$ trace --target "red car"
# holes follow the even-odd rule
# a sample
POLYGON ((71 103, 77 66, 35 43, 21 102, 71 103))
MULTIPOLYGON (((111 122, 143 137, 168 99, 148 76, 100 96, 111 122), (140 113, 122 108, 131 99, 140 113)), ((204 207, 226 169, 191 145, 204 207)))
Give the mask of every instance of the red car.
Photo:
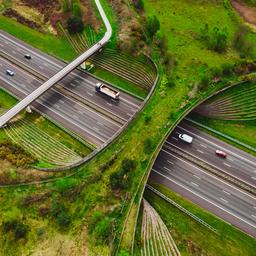
POLYGON ((217 150, 216 149, 215 154, 223 158, 226 158, 227 156, 228 155, 224 152, 225 151, 217 150))

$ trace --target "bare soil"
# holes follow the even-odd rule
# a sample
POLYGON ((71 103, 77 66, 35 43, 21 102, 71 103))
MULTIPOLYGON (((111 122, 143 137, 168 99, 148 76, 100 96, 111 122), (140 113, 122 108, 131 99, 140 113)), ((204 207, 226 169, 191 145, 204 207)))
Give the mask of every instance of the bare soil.
POLYGON ((231 1, 232 5, 243 18, 244 20, 252 25, 256 28, 256 7, 253 7, 245 4, 240 1, 233 0, 231 1))

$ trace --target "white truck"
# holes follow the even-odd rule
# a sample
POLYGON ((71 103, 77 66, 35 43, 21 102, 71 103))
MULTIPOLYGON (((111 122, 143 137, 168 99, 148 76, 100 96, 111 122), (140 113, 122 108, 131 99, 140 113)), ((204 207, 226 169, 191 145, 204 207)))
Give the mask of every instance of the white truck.
POLYGON ((121 94, 117 91, 102 83, 97 83, 95 87, 96 91, 106 95, 112 98, 113 99, 118 100, 119 98, 119 94, 121 94))
POLYGON ((186 134, 179 134, 179 138, 185 142, 191 144, 193 140, 193 137, 190 136, 186 134))

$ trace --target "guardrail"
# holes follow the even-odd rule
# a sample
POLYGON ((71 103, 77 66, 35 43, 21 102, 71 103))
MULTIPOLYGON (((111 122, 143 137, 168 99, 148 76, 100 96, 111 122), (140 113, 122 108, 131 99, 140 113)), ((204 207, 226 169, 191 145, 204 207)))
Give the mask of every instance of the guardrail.
POLYGON ((198 217, 183 207, 168 197, 163 194, 153 187, 147 184, 146 187, 159 196, 163 199, 165 200, 177 208, 181 211, 195 220, 213 232, 217 234, 218 234, 218 231, 213 227, 207 223, 203 220, 198 217))

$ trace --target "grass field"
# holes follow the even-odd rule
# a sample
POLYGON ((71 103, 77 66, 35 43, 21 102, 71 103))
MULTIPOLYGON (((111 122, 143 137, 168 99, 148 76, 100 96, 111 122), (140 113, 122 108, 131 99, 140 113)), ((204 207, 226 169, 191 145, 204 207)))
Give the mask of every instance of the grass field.
POLYGON ((216 217, 175 193, 160 185, 153 185, 161 192, 212 226, 217 230, 218 234, 216 234, 206 228, 173 206, 150 191, 146 189, 145 197, 148 201, 155 209, 164 221, 172 235, 180 251, 182 256, 202 255, 221 256, 232 256, 236 255, 251 256, 255 255, 256 240, 240 231, 216 217))
MULTIPOLYGON (((166 33, 169 38, 169 46, 178 64, 173 70, 176 86, 168 87, 162 81, 158 86, 154 95, 143 111, 135 120, 118 140, 80 169, 76 175, 70 178, 64 178, 60 181, 36 186, 10 188, 6 190, 0 189, 1 202, 3 206, 0 210, 0 223, 15 217, 23 220, 31 228, 25 241, 10 240, 10 235, 0 231, 0 248, 3 248, 2 256, 10 252, 14 255, 28 254, 32 251, 39 254, 43 250, 59 251, 63 255, 71 255, 71 249, 75 247, 73 255, 79 255, 78 250, 89 255, 109 255, 111 246, 117 244, 128 209, 129 203, 137 188, 142 176, 148 171, 146 168, 158 144, 180 116, 193 104, 224 85, 220 84, 210 88, 205 93, 196 93, 193 98, 187 96, 195 84, 199 82, 203 73, 208 70, 207 63, 209 67, 219 66, 226 62, 232 62, 239 58, 239 54, 230 48, 227 53, 223 55, 207 50, 203 44, 196 40, 193 35, 197 32, 201 23, 207 22, 212 26, 216 24, 222 25, 226 23, 231 37, 236 24, 221 3, 217 2, 200 1, 200 5, 194 5, 194 1, 164 1, 144 0, 147 15, 156 14, 162 22, 161 33, 166 33), (131 176, 131 185, 126 189, 114 192, 111 188, 109 178, 111 173, 120 170, 122 160, 128 158, 136 161, 136 169, 131 176), (71 224, 69 228, 63 229, 56 224, 56 217, 51 215, 51 209, 54 201, 62 202, 71 219, 71 224), (51 194, 49 199, 32 203, 24 208, 21 203, 26 197, 41 194, 47 192, 51 194), (39 215, 41 207, 50 209, 48 214, 44 216, 39 215), (44 233, 41 237, 37 227, 44 227, 44 233), (111 160, 116 153, 118 158, 111 160), (99 217, 95 223, 95 216, 99 217), (113 243, 113 237, 117 238, 113 243)), ((235 248, 238 235, 244 239, 241 233, 227 232, 230 237, 228 241, 235 248)), ((249 243, 241 241, 241 252, 248 252, 254 245, 253 240, 249 243)), ((122 246, 125 250, 130 247, 131 240, 122 246)), ((179 231, 186 236, 186 226, 179 231)), ((159 55, 154 52, 154 58, 159 60, 159 55)), ((130 225, 129 230, 131 233, 134 227, 130 225)), ((160 66, 160 76, 164 70, 160 66)), ((208 243, 205 239, 199 243, 208 243)), ((135 223, 134 219, 128 223, 135 223)), ((182 217, 177 214, 177 219, 182 217)))

